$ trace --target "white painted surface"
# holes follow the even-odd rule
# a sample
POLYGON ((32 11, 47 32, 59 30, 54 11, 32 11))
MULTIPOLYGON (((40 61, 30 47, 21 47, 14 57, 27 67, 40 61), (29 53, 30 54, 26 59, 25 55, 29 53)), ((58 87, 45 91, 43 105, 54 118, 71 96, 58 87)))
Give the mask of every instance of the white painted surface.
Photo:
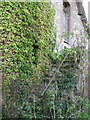
POLYGON ((89 13, 88 8, 88 3, 90 0, 83 0, 83 7, 84 7, 87 19, 88 19, 88 11, 89 13))

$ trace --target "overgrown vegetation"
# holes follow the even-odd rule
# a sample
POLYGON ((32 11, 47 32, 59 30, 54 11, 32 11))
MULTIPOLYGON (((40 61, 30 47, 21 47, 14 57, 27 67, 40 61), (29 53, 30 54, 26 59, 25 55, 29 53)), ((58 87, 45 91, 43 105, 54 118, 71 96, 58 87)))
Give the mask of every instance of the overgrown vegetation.
POLYGON ((3 85, 3 118, 60 118, 89 118, 88 113, 88 108, 89 102, 88 100, 84 100, 80 94, 77 90, 78 74, 79 69, 78 65, 80 61, 79 60, 80 49, 76 48, 67 49, 61 50, 59 56, 57 53, 53 53, 55 42, 55 36, 54 19, 55 11, 51 3, 43 2, 6 2, 2 2, 0 5, 2 9, 2 26, 0 27, 1 33, 2 56, 2 63, 3 85), (52 78, 57 68, 61 62, 68 53, 68 55, 61 67, 56 74, 54 79, 45 93, 41 97, 41 94, 52 78))
POLYGON ((12 105, 12 113, 9 113, 9 115, 8 114, 9 117, 13 116, 13 108, 15 112, 19 110, 17 108, 22 106, 23 102, 30 93, 30 92, 33 93, 31 89, 31 84, 35 85, 33 84, 39 84, 40 80, 42 77, 48 70, 50 63, 50 55, 53 49, 54 37, 54 16, 55 12, 53 8, 50 3, 42 2, 44 3, 38 2, 25 2, 27 3, 19 2, 5 2, 0 4, 2 8, 2 26, 0 27, 2 40, 1 39, 2 45, 2 62, 3 82, 3 94, 5 94, 6 98, 6 103, 5 103, 8 110, 8 112, 10 112, 11 107, 12 105), (17 107, 16 103, 20 105, 17 107))
MULTIPOLYGON (((82 51, 84 55, 84 51, 79 47, 75 47, 77 48, 64 49, 59 52, 61 53, 54 53, 53 59, 54 57, 53 64, 53 69, 57 69, 61 62, 59 62, 64 60, 64 61, 62 65, 55 76, 55 77, 54 81, 50 87, 50 88, 47 92, 51 90, 53 94, 53 104, 51 108, 54 111, 50 114, 53 114, 53 118, 81 118, 88 119, 90 117, 89 114, 88 108, 90 107, 88 98, 86 99, 83 98, 83 92, 78 90, 78 85, 77 87, 78 82, 78 78, 80 74, 80 71, 82 74, 82 70, 79 68, 81 52, 82 54, 82 51), (67 56, 65 60, 64 59, 67 54, 67 56), (54 108, 53 106, 54 104, 54 108), (54 110, 55 108, 55 112, 54 110)), ((51 104, 51 99, 50 102, 51 104)), ((83 65, 82 66, 83 68, 83 65)))

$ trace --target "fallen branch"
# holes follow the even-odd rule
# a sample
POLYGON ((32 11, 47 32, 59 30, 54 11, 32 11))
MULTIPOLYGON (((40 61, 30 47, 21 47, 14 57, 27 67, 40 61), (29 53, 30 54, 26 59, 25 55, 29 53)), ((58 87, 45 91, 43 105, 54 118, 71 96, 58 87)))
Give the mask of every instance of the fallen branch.
MULTIPOLYGON (((42 97, 49 87, 51 83, 55 77, 56 74, 62 65, 63 63, 66 59, 69 53, 69 51, 64 58, 61 63, 57 69, 55 73, 52 77, 48 84, 45 88, 41 94, 41 98, 42 97)), ((75 41, 76 43, 76 39, 73 43, 73 45, 70 47, 74 46, 75 41)))
POLYGON ((47 90, 50 84, 55 77, 56 74, 60 68, 67 57, 69 53, 67 53, 67 54, 64 58, 61 63, 57 69, 55 73, 52 77, 48 84, 45 88, 41 95, 42 97, 44 94, 47 90))

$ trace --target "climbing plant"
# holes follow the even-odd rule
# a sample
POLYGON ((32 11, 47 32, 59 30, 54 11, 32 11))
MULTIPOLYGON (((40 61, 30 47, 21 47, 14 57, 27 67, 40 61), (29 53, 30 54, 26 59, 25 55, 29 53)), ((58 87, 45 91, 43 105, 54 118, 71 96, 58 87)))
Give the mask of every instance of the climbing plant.
POLYGON ((89 103, 88 99, 84 100, 81 93, 77 90, 78 76, 78 72, 83 70, 80 67, 80 59, 83 51, 80 47, 73 47, 69 49, 64 49, 59 51, 59 53, 54 53, 53 51, 55 47, 55 36, 54 19, 55 11, 51 2, 1 2, 0 6, 2 9, 1 17, 2 21, 2 25, 0 26, 1 34, 2 56, 2 71, 3 83, 2 81, 3 87, 3 105, 2 118, 26 118, 30 119, 32 118, 36 119, 36 118, 40 119, 40 118, 44 119, 49 118, 51 119, 56 118, 89 118, 88 111, 87 113, 89 103))
POLYGON ((18 111, 20 115, 20 112, 18 110, 21 108, 24 100, 28 101, 29 97, 28 95, 32 94, 39 89, 35 87, 36 83, 38 85, 43 75, 47 73, 50 65, 50 57, 52 50, 53 52, 54 38, 54 16, 55 12, 53 6, 51 6, 51 3, 43 2, 2 2, 1 4, 0 2, 0 6, 2 9, 2 13, 1 15, 2 23, 0 27, 1 33, 2 56, 2 64, 3 84, 3 94, 5 103, 4 106, 4 116, 13 117, 17 117, 18 111), (33 86, 35 88, 36 89, 32 90, 33 86))

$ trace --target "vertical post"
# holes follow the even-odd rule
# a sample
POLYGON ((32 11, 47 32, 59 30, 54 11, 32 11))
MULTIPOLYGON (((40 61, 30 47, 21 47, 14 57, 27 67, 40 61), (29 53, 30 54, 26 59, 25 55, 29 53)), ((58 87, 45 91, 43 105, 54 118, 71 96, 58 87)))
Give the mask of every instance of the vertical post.
POLYGON ((56 117, 55 112, 55 104, 53 99, 53 110, 54 116, 53 116, 55 120, 55 115, 56 117))
POLYGON ((35 105, 36 99, 34 94, 34 108, 33 106, 34 112, 34 117, 36 120, 36 116, 35 105))
POLYGON ((88 16, 89 28, 89 33, 88 46, 88 59, 89 63, 88 68, 88 96, 90 100, 90 18, 89 14, 90 6, 90 1, 88 4, 88 16))

